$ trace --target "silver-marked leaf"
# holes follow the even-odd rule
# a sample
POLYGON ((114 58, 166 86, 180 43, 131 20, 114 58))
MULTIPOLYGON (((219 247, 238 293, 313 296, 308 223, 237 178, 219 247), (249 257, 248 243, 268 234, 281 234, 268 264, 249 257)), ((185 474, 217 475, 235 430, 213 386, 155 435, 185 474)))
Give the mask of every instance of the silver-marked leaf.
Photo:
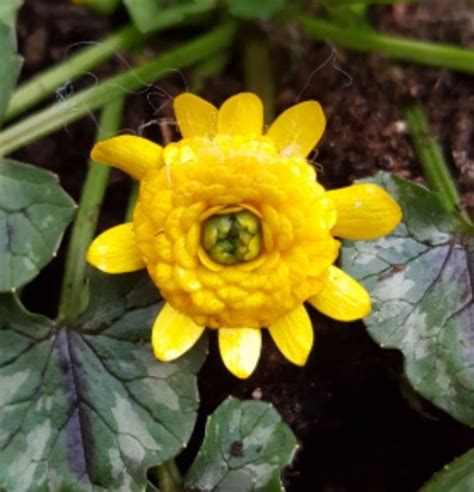
POLYGON ((68 327, 57 326, 49 319, 26 312, 13 294, 2 294, 0 300, 0 490, 10 492, 65 491, 85 492, 113 490, 131 492, 146 490, 146 469, 175 456, 188 441, 194 426, 198 404, 196 374, 204 359, 206 351, 205 338, 187 355, 172 363, 159 363, 153 356, 150 344, 150 328, 161 306, 154 287, 143 274, 108 276, 97 273, 92 277, 91 304, 76 326, 68 327))
POLYGON ((373 303, 373 313, 365 320, 369 333, 383 347, 400 349, 405 357, 405 373, 415 390, 458 420, 474 426, 474 306, 473 302, 474 238, 461 230, 459 218, 445 211, 436 193, 399 177, 382 173, 370 180, 384 186, 403 208, 404 220, 392 235, 375 241, 345 242, 342 254, 343 269, 362 282, 370 293, 373 303))
POLYGON ((291 431, 271 404, 257 401, 242 401, 229 397, 208 419, 204 442, 194 462, 185 477, 185 484, 189 489, 198 491, 235 492, 282 491, 280 475, 284 467, 291 463, 297 446, 296 439, 291 431))
POLYGON ((422 488, 419 492, 472 492, 474 489, 474 448, 463 455, 459 457, 451 463, 444 466, 444 468, 433 476, 422 488))
MULTIPOLYGON (((0 123, 1 123, 9 102, 12 92, 15 87, 22 65, 22 59, 17 53, 17 46, 16 35, 14 27, 3 22, 0 17, 0 51, 1 55, 0 70, 0 123)), ((0 4, 0 16, 2 15, 2 8, 5 9, 2 1, 0 4)), ((5 10, 4 15, 6 18, 9 11, 5 10)), ((8 7, 8 0, 6 4, 8 7)))
POLYGON ((0 292, 10 291, 22 286, 34 278, 56 253, 64 232, 72 217, 75 209, 74 203, 59 185, 57 176, 42 169, 0 157, 0 292))

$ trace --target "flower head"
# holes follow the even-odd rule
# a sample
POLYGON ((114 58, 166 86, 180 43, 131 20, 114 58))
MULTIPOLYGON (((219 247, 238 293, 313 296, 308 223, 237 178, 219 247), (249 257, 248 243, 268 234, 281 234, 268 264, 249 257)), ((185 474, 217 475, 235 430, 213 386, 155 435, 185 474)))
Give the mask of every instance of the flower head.
POLYGON ((261 328, 267 328, 276 344, 287 359, 298 365, 305 364, 313 343, 313 329, 303 303, 307 301, 330 317, 347 321, 365 317, 370 311, 370 298, 363 287, 334 265, 340 245, 336 238, 369 239, 387 234, 397 226, 401 218, 400 207, 382 188, 371 184, 359 184, 328 192, 317 182, 315 170, 306 158, 325 130, 325 117, 320 105, 314 101, 303 102, 283 112, 263 135, 263 105, 256 95, 244 93, 231 97, 218 109, 197 96, 185 92, 174 100, 174 108, 183 139, 164 148, 143 138, 123 135, 98 143, 91 154, 94 159, 120 168, 140 181, 140 191, 132 222, 113 227, 95 239, 88 252, 88 262, 107 273, 122 273, 145 268, 166 301, 153 326, 152 343, 156 357, 164 361, 175 359, 191 348, 206 328, 217 329, 221 354, 226 367, 239 378, 249 377, 257 364, 261 348, 261 328))

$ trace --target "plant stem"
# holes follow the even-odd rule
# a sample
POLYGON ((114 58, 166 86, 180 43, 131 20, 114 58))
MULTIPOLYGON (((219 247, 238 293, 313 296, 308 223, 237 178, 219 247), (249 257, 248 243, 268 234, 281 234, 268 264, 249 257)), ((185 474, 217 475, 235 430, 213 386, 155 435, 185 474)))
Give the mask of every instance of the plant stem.
POLYGON ((63 86, 78 77, 84 74, 110 57, 119 50, 136 45, 145 38, 134 26, 128 26, 110 35, 103 40, 93 44, 89 47, 83 49, 52 68, 47 70, 25 83, 19 86, 13 94, 5 116, 5 121, 10 120, 34 106, 63 86))
POLYGON ((465 49, 451 45, 425 42, 406 38, 381 34, 366 29, 362 29, 342 27, 336 24, 319 19, 312 18, 306 15, 297 14, 296 18, 302 25, 310 37, 316 40, 331 42, 356 51, 381 53, 396 59, 462 71, 469 73, 474 73, 474 50, 465 49))
POLYGON ((155 472, 158 480, 159 486, 161 492, 181 492, 184 490, 183 485, 183 480, 181 476, 180 472, 175 462, 171 458, 171 460, 165 462, 155 468, 155 472))
MULTIPOLYGON (((86 253, 95 231, 101 206, 109 177, 110 167, 90 160, 89 168, 82 191, 79 207, 73 228, 67 254, 58 313, 58 322, 68 324, 75 320, 81 311, 85 283, 86 261, 86 253)), ((121 121, 124 99, 118 98, 104 106, 97 135, 97 141, 103 140, 115 134, 119 128, 121 121)))
POLYGON ((262 100, 264 107, 264 120, 267 125, 274 119, 275 109, 275 90, 273 78, 273 72, 269 47, 268 42, 264 39, 253 37, 250 35, 244 46, 244 51, 243 58, 245 83, 247 90, 256 93, 262 100))
POLYGON ((221 72, 228 62, 229 57, 228 53, 222 52, 224 53, 219 53, 203 61, 194 68, 189 90, 194 93, 199 93, 201 92, 206 78, 221 72))
POLYGON ((338 0, 334 2, 335 6, 344 5, 350 5, 357 4, 355 5, 364 4, 370 5, 377 4, 384 4, 407 3, 416 3, 420 0, 338 0))
POLYGON ((225 48, 230 42, 235 31, 235 24, 227 23, 218 28, 162 55, 156 59, 124 73, 110 78, 90 88, 84 90, 64 101, 37 113, 4 130, 0 135, 0 155, 4 155, 38 139, 76 120, 127 92, 136 90, 163 78, 172 70, 180 69, 191 65, 225 48))
POLYGON ((133 218, 133 213, 138 196, 139 190, 139 183, 134 180, 131 182, 131 186, 125 214, 124 219, 125 222, 130 222, 133 218))
POLYGON ((115 11, 119 7, 120 0, 91 0, 88 5, 90 9, 96 12, 101 15, 109 15, 115 11))
MULTIPOLYGON (((449 169, 448 164, 445 159, 440 145, 431 132, 427 118, 422 106, 419 104, 412 104, 405 109, 404 114, 412 142, 424 172, 427 181, 431 188, 437 192, 447 211, 452 212, 459 209, 461 198, 449 169)), ((460 211, 463 218, 469 222, 469 217, 465 211, 460 211)))

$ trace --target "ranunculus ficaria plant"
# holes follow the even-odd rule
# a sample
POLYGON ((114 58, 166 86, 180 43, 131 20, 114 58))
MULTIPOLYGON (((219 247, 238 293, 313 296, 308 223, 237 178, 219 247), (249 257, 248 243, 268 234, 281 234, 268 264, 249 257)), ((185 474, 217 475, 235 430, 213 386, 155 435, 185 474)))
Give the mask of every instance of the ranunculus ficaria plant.
POLYGON ((368 240, 390 233, 401 221, 401 211, 396 202, 380 187, 372 184, 357 184, 329 192, 318 183, 314 166, 305 159, 321 137, 325 127, 325 115, 315 100, 300 103, 283 112, 263 134, 263 103, 252 93, 240 93, 228 99, 219 109, 195 95, 184 93, 173 101, 182 139, 164 147, 138 136, 123 135, 98 143, 92 151, 92 159, 117 167, 140 181, 140 190, 132 221, 109 229, 94 240, 88 252, 88 261, 103 272, 118 273, 146 269, 166 302, 153 325, 152 342, 155 355, 160 361, 170 361, 179 357, 193 346, 206 328, 217 330, 220 350, 225 366, 238 377, 246 378, 253 372, 261 353, 261 330, 266 328, 284 356, 297 365, 305 364, 313 344, 313 328, 303 303, 308 302, 321 312, 337 320, 349 321, 367 316, 371 309, 370 297, 360 284, 334 265, 338 255, 339 242, 335 237, 368 240))

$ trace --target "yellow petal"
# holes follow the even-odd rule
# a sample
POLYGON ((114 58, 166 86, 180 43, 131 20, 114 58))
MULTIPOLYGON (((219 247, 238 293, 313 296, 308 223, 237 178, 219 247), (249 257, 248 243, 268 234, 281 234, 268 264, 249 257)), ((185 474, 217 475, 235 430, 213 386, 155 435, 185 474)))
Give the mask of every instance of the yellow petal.
POLYGON ((87 254, 87 261, 95 267, 100 270, 110 274, 131 272, 145 268, 145 264, 142 258, 141 254, 136 245, 133 224, 132 222, 119 225, 112 228, 99 235, 90 245, 87 254))
POLYGON ((139 180, 151 169, 161 167, 161 159, 162 147, 144 138, 131 135, 120 135, 98 143, 93 148, 91 154, 92 159, 99 162, 113 166, 125 172, 131 176, 139 180))
POLYGON ((162 361, 170 361, 179 357, 189 350, 199 339, 205 328, 196 324, 192 319, 176 310, 171 305, 166 303, 158 315, 153 326, 152 333, 152 346, 156 358, 162 361))
POLYGON ((315 146, 321 137, 325 129, 326 123, 326 119, 323 111, 319 103, 315 101, 307 101, 291 107, 283 112, 273 123, 267 132, 267 136, 273 140, 281 154, 288 157, 293 156, 306 157, 315 146))
POLYGON ((255 94, 249 93, 240 93, 226 100, 219 110, 218 115, 218 119, 217 130, 219 134, 240 135, 261 135, 263 124, 263 106, 261 101, 255 94))
POLYGON ((371 303, 369 295, 363 286, 350 276, 335 266, 330 266, 328 279, 320 292, 308 300, 314 307, 324 314, 334 319, 342 321, 351 321, 363 318, 371 313, 371 303))
POLYGON ((275 343, 284 356, 291 362, 302 367, 305 364, 313 345, 314 336, 311 321, 304 306, 300 305, 298 308, 279 319, 269 327, 270 334, 275 343))
POLYGON ((173 105, 176 117, 181 133, 184 138, 199 137, 207 137, 211 138, 216 134, 217 120, 217 110, 212 104, 201 98, 190 93, 183 93, 174 99, 173 105))
POLYGON ((328 196, 333 200, 337 213, 337 221, 331 232, 336 236, 348 239, 372 239, 386 235, 393 231, 401 221, 402 213, 398 204, 383 188, 374 184, 355 184, 350 186, 328 192, 328 196))
POLYGON ((219 328, 218 333, 219 345, 221 356, 225 365, 230 372, 239 378, 244 379, 250 376, 256 367, 260 355, 261 347, 261 333, 260 329, 246 328, 219 328))

